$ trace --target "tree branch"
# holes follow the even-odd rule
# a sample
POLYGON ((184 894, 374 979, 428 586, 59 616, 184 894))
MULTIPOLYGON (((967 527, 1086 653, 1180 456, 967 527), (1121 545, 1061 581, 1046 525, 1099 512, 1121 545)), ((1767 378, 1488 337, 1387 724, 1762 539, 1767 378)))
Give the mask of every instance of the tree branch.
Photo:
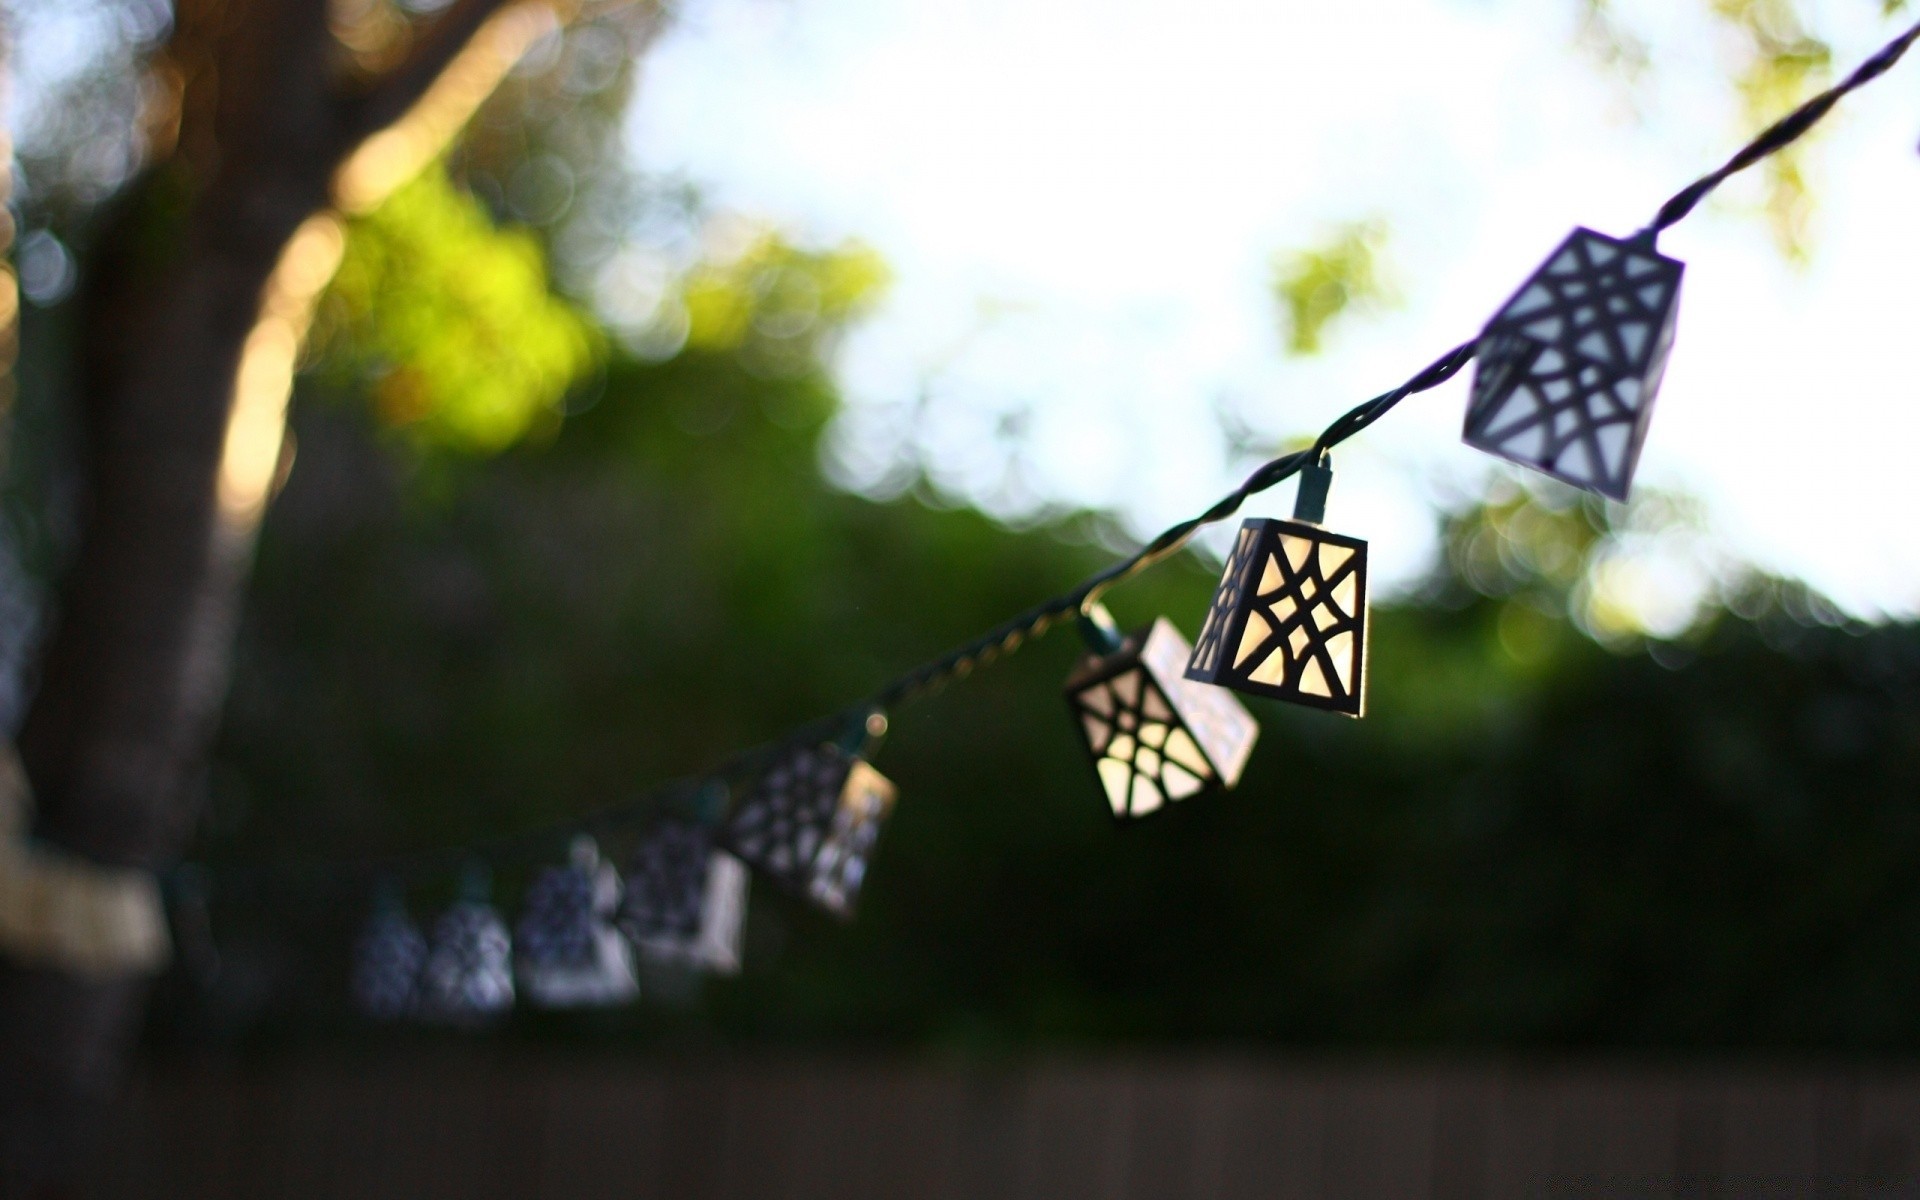
POLYGON ((405 59, 375 82, 370 90, 343 102, 340 124, 342 139, 341 154, 348 153, 362 141, 397 122, 414 106, 491 16, 515 0, 457 0, 417 41, 405 59))

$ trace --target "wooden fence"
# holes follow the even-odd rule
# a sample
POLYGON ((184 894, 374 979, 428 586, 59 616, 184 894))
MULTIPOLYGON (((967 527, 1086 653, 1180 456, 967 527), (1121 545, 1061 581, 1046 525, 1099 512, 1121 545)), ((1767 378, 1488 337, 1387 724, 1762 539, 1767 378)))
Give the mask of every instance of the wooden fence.
POLYGON ((487 1058, 290 1064, 247 1070, 157 1068, 135 1081, 97 1163, 91 1194, 100 1197, 308 1197, 598 1200, 815 1200, 1007 1198, 1145 1200, 1180 1197, 1920 1196, 1920 1072, 1879 1073, 1846 1069, 1402 1066, 1181 1059, 1035 1063, 1000 1072, 892 1062, 761 1060, 682 1064, 487 1058))

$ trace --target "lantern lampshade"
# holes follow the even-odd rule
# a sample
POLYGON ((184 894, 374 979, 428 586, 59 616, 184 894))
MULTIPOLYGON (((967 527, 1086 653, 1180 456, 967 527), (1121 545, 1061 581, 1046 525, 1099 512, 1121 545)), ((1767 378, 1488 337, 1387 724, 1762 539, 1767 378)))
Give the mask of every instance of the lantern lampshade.
POLYGON ((1464 428, 1465 442, 1578 487, 1620 500, 1626 499, 1673 339, 1683 264, 1658 253, 1648 241, 1615 239, 1583 228, 1575 230, 1485 327, 1476 351, 1476 371, 1464 428))
POLYGON ((567 865, 543 870, 528 890, 525 909, 515 929, 514 961, 522 992, 536 1005, 552 1008, 611 1006, 632 1000, 638 993, 631 948, 612 923, 620 898, 620 881, 615 868, 603 861, 592 838, 583 836, 574 842, 567 865))
POLYGON ((355 945, 350 989, 356 1007, 367 1016, 380 1020, 395 1020, 412 1013, 422 969, 427 956, 427 940, 406 911, 398 892, 385 888, 377 895, 373 911, 355 945))
POLYGON ((1209 789, 1233 787, 1238 781, 1258 733, 1257 723, 1240 702, 1225 691, 1188 680, 1182 674, 1191 650, 1172 623, 1162 618, 1130 635, 1110 654, 1089 654, 1076 666, 1065 687, 1066 698, 1077 715, 1110 809, 1117 819, 1144 816, 1209 789))
POLYGON ((715 846, 708 828, 690 821, 672 820, 661 822, 638 844, 630 860, 619 920, 622 929, 646 960, 726 974, 738 973, 742 961, 740 943, 746 908, 749 874, 743 862, 715 846))
POLYGON ((1364 713, 1367 618, 1367 543, 1298 520, 1252 519, 1243 523, 1184 676, 1188 679, 1356 716, 1364 713))
POLYGON ((852 916, 877 836, 897 797, 894 785, 862 759, 835 745, 827 744, 794 750, 767 771, 726 821, 723 843, 737 856, 766 873, 783 886, 844 919, 852 916))
POLYGON ((418 1010, 423 1017, 458 1024, 477 1024, 505 1014, 514 1004, 515 992, 511 963, 512 943, 506 924, 486 898, 485 875, 469 871, 460 899, 437 920, 421 975, 418 1010))

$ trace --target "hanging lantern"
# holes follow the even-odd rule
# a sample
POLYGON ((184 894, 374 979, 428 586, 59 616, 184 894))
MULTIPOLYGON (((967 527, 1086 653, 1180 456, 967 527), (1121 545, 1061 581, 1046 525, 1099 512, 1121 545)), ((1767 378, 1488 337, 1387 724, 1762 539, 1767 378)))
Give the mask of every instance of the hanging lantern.
POLYGON ((1467 444, 1617 500, 1626 500, 1674 335, 1683 264, 1658 254, 1650 237, 1620 240, 1577 228, 1484 329, 1476 353, 1476 371, 1464 429, 1467 444))
POLYGON ((741 964, 740 938, 745 914, 749 874, 743 862, 715 847, 708 827, 690 821, 668 820, 657 826, 638 844, 630 861, 619 919, 621 927, 646 960, 730 974, 737 973, 741 964))
MULTIPOLYGON (((879 829, 894 805, 897 789, 853 750, 839 745, 827 744, 793 750, 764 774, 726 822, 722 838, 729 849, 788 888, 841 918, 851 918, 879 829)), ((862 747, 885 731, 885 717, 875 712, 851 740, 862 747)))
POLYGON ((1254 719, 1232 694, 1182 677, 1191 648, 1165 617, 1123 639, 1103 608, 1096 607, 1081 619, 1082 632, 1094 652, 1079 662, 1065 686, 1067 700, 1079 718, 1103 788, 1115 818, 1141 817, 1213 787, 1231 788, 1238 782, 1259 730, 1254 719))
POLYGON ((350 990, 357 1007, 367 1016, 381 1020, 395 1020, 412 1012, 427 948, 424 936, 406 911, 398 886, 386 882, 376 892, 373 910, 355 946, 350 990))
POLYGON ((569 865, 543 870, 528 891, 525 910, 515 928, 515 965, 521 988, 536 1005, 552 1008, 607 1006, 630 1002, 638 993, 631 948, 611 923, 620 901, 620 880, 612 865, 603 862, 593 838, 582 835, 572 843, 569 865))
POLYGON ((479 1023, 506 1013, 515 1001, 511 962, 511 941, 505 924, 488 900, 489 884, 485 868, 469 866, 461 883, 461 898, 441 916, 436 924, 421 978, 418 1010, 427 1018, 461 1024, 479 1023))
POLYGON ((1365 542, 1320 529, 1332 474, 1329 461, 1303 469, 1294 520, 1251 519, 1243 523, 1184 676, 1188 679, 1357 716, 1364 712, 1367 607, 1365 542))

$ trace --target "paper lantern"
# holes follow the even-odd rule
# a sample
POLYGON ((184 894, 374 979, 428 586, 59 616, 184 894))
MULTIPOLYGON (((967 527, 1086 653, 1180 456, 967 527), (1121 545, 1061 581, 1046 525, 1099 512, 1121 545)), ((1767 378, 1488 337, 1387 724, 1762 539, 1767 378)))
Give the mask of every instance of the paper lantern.
POLYGON ((1254 519, 1244 521, 1185 673, 1187 679, 1360 717, 1364 709, 1367 608, 1365 543, 1300 520, 1254 519))
POLYGON ((515 994, 511 963, 511 941, 506 925, 487 899, 488 885, 484 870, 470 867, 462 884, 462 898, 447 910, 436 923, 421 977, 418 1010, 425 1018, 459 1024, 474 1024, 498 1017, 512 1008, 515 994))
POLYGON ((593 839, 583 836, 574 841, 567 866, 543 870, 528 891, 525 910, 515 929, 515 965, 522 991, 536 1005, 553 1008, 608 1006, 629 1002, 639 993, 631 949, 612 922, 621 897, 618 873, 602 860, 593 839))
POLYGON ((355 946, 350 990, 357 1008, 367 1016, 380 1020, 395 1020, 412 1012, 427 951, 426 939, 407 912, 397 887, 388 885, 377 891, 374 908, 355 946))
MULTIPOLYGON (((1171 623, 1163 617, 1121 641, 1116 634, 1091 636, 1096 651, 1079 662, 1065 686, 1066 697, 1079 719, 1104 792, 1115 818, 1140 817, 1215 787, 1231 787, 1237 784, 1258 733, 1257 723, 1238 700, 1226 692, 1183 678, 1191 648, 1171 623)), ((1103 618, 1095 628, 1112 628, 1103 618)))
POLYGON ((724 827, 723 840, 728 849, 781 884, 844 919, 852 915, 879 829, 895 804, 896 788, 861 758, 838 746, 829 744, 795 750, 768 770, 734 811, 724 827))
POLYGON ((690 821, 670 820, 660 823, 639 842, 630 861, 619 919, 623 931, 646 960, 727 974, 737 973, 741 964, 740 940, 745 915, 749 875, 744 863, 714 846, 710 829, 690 821))
POLYGON ((1465 442, 1578 487, 1620 500, 1626 499, 1673 339, 1683 264, 1656 252, 1650 240, 1618 240, 1583 228, 1576 229, 1485 328, 1476 350, 1476 371, 1464 428, 1465 442))

